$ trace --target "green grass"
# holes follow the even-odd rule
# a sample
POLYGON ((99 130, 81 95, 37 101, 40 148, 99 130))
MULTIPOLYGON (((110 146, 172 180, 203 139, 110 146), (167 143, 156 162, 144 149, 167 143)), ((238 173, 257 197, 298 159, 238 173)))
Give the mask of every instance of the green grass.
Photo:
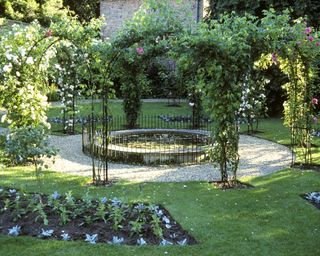
POLYGON ((88 190, 94 195, 115 196, 127 201, 134 202, 138 201, 142 202, 159 203, 165 206, 177 221, 197 239, 200 244, 193 246, 182 247, 176 246, 163 247, 149 246, 143 247, 115 246, 100 244, 94 246, 81 242, 67 242, 47 240, 45 241, 29 237, 18 237, 17 239, 5 236, 0 236, 0 256, 21 255, 22 251, 24 256, 45 255, 69 256, 76 255, 186 255, 308 255, 320 255, 318 240, 320 235, 319 222, 320 211, 299 197, 302 193, 319 190, 320 184, 320 173, 308 171, 304 172, 290 170, 286 170, 264 177, 245 179, 254 185, 255 189, 222 191, 214 188, 206 182, 166 183, 144 183, 120 182, 109 188, 85 186, 87 178, 59 174, 51 172, 45 172, 41 189, 34 178, 34 174, 29 167, 8 168, 0 174, 0 185, 24 189, 30 192, 38 192, 51 193, 56 190, 60 192, 66 192, 71 190, 78 195, 82 195, 88 190))

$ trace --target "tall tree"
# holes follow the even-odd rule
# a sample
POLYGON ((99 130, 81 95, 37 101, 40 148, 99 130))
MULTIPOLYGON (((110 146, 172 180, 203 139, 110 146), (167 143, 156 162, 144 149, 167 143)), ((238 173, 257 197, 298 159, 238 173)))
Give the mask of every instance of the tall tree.
POLYGON ((30 22, 36 19, 44 26, 48 26, 52 20, 55 20, 62 17, 67 15, 67 9, 63 5, 63 0, 0 0, 0 16, 6 18, 24 22, 30 22))
POLYGON ((89 21, 90 19, 99 17, 100 13, 100 0, 63 0, 63 4, 67 7, 77 15, 79 20, 82 21, 89 21))
POLYGON ((308 18, 310 23, 315 27, 319 27, 320 23, 319 19, 320 5, 320 1, 316 0, 258 0, 210 0, 209 14, 210 18, 215 18, 224 13, 234 11, 238 14, 241 15, 245 13, 249 13, 262 18, 263 14, 262 11, 271 8, 271 7, 278 11, 282 11, 285 9, 292 9, 293 12, 291 16, 295 18, 301 17, 306 15, 308 18))

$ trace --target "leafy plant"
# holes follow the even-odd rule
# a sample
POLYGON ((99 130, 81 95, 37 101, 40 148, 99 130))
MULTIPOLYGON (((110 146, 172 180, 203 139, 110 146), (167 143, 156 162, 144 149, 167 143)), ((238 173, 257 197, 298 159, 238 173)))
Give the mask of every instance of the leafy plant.
POLYGON ((136 221, 130 221, 129 223, 131 227, 130 232, 131 236, 136 235, 134 234, 140 235, 141 231, 142 233, 143 227, 145 223, 141 222, 138 218, 136 221))
POLYGON ((117 231, 123 227, 121 224, 121 223, 124 219, 124 212, 122 208, 117 206, 113 206, 115 207, 111 207, 110 211, 110 215, 109 218, 113 223, 113 229, 117 231))
POLYGON ((153 214, 151 217, 152 219, 150 223, 151 223, 151 227, 154 235, 158 237, 159 238, 163 237, 163 231, 160 225, 161 224, 161 220, 160 219, 157 215, 153 214))
POLYGON ((44 210, 44 205, 40 202, 35 206, 35 210, 34 208, 33 212, 37 212, 38 216, 35 218, 35 222, 39 221, 38 220, 38 219, 42 219, 44 225, 48 225, 49 223, 47 216, 47 215, 44 210))
POLYGON ((70 212, 70 211, 67 210, 66 206, 65 206, 61 204, 59 207, 60 217, 60 223, 63 225, 67 224, 70 220, 69 216, 70 212))
POLYGON ((106 206, 105 202, 106 202, 105 200, 101 200, 99 203, 96 213, 95 212, 96 219, 102 219, 105 223, 107 222, 106 215, 107 214, 106 210, 106 206))
POLYGON ((11 212, 13 220, 16 221, 19 219, 21 219, 23 215, 25 215, 27 212, 25 208, 22 204, 22 200, 21 200, 22 195, 18 194, 17 194, 15 199, 13 203, 12 212, 11 212))
POLYGON ((57 150, 49 145, 47 130, 42 126, 33 127, 31 126, 26 127, 16 128, 12 129, 6 140, 5 150, 8 155, 12 161, 16 164, 24 164, 30 162, 34 165, 35 169, 36 176, 39 182, 42 169, 44 165, 43 157, 47 157, 50 158, 56 155, 57 150))

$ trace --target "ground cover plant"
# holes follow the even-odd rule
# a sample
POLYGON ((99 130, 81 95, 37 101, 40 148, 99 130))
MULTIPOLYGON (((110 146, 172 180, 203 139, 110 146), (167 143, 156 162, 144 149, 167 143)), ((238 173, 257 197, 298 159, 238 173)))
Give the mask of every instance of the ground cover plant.
POLYGON ((146 204, 161 204, 167 209, 175 220, 197 240, 198 244, 191 246, 121 246, 116 246, 99 243, 93 246, 84 242, 68 242, 52 240, 44 240, 24 236, 12 237, 7 235, 8 230, 5 230, 6 235, 0 235, 0 255, 20 255, 22 250, 26 256, 33 255, 86 255, 90 254, 125 255, 249 255, 319 255, 320 249, 316 245, 320 234, 319 226, 319 210, 299 196, 311 191, 318 191, 320 185, 319 173, 310 171, 297 171, 289 169, 268 176, 256 178, 249 178, 242 180, 253 185, 255 189, 223 191, 215 188, 207 182, 163 183, 137 183, 122 181, 110 187, 87 187, 88 178, 65 175, 47 171, 43 177, 44 186, 39 190, 37 181, 33 175, 33 170, 27 167, 7 168, 1 172, 0 185, 31 193, 37 192, 50 195, 56 190, 62 195, 72 190, 75 197, 82 197, 89 191, 90 195, 100 198, 108 195, 133 204, 140 202, 146 204))
POLYGON ((26 235, 43 238, 52 238, 62 240, 79 240, 86 241, 92 244, 101 243, 137 245, 170 245, 174 244, 183 245, 190 245, 196 243, 195 239, 189 235, 181 227, 170 215, 167 210, 158 205, 140 203, 128 204, 117 198, 109 198, 105 197, 99 198, 94 198, 87 193, 80 198, 74 197, 71 191, 61 196, 57 191, 48 196, 37 193, 30 194, 11 188, 6 188, 0 187, 0 233, 15 236, 26 235))

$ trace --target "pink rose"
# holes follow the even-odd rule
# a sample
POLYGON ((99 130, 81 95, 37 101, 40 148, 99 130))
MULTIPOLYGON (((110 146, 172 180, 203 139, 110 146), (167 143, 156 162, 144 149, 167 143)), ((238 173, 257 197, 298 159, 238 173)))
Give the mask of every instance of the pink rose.
POLYGON ((318 103, 318 99, 316 98, 312 98, 312 103, 313 105, 317 105, 318 103))
POLYGON ((45 34, 46 37, 51 37, 52 35, 52 30, 50 29, 48 29, 45 34))
POLYGON ((318 121, 318 119, 315 115, 313 118, 313 122, 316 124, 318 121))
POLYGON ((314 37, 312 36, 308 36, 308 38, 307 38, 310 42, 314 41, 314 37))
POLYGON ((137 49, 136 47, 136 51, 138 55, 143 55, 144 53, 144 49, 142 47, 138 47, 137 49))
POLYGON ((277 65, 279 65, 279 62, 276 54, 274 53, 272 53, 272 57, 271 57, 273 62, 277 65))
POLYGON ((304 34, 308 35, 308 33, 309 35, 312 31, 311 27, 307 27, 304 32, 304 34))
POLYGON ((315 46, 316 44, 316 46, 320 46, 320 42, 316 42, 315 46))

